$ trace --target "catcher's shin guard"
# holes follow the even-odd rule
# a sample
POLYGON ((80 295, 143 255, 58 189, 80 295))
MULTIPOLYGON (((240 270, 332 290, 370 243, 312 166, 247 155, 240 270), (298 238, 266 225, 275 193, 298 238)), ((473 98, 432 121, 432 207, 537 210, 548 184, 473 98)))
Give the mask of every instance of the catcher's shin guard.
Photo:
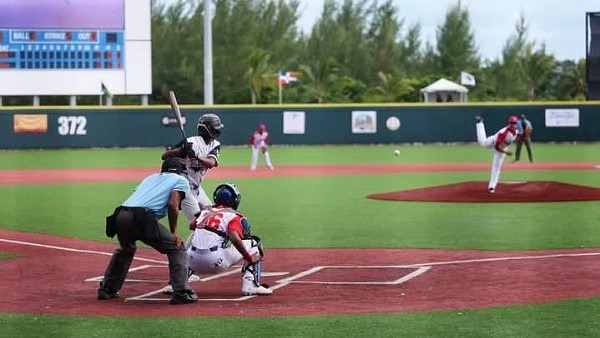
POLYGON ((259 237, 255 236, 250 236, 247 238, 252 240, 252 247, 257 247, 261 260, 257 262, 252 264, 246 263, 242 268, 243 278, 247 280, 252 279, 255 285, 258 286, 268 287, 268 284, 260 283, 260 279, 262 268, 262 258, 264 257, 264 253, 262 245, 259 237))

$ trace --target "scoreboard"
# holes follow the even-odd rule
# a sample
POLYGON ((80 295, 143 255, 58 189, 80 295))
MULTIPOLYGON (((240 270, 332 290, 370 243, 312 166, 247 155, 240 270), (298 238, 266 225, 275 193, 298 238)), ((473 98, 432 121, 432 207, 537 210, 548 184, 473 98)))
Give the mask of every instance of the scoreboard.
POLYGON ((0 69, 15 69, 24 70, 41 69, 48 70, 59 69, 64 70, 75 69, 79 70, 110 69, 122 69, 124 65, 124 32, 116 30, 107 31, 99 30, 36 30, 0 29, 0 69))
POLYGON ((151 40, 151 0, 0 0, 0 96, 49 95, 100 95, 106 87, 113 95, 129 95, 150 94, 152 89, 151 40))

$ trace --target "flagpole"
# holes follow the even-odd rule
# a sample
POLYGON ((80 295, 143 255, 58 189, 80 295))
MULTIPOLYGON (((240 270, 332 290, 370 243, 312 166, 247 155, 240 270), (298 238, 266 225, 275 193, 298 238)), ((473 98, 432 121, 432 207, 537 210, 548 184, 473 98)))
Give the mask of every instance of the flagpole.
POLYGON ((280 106, 282 103, 282 82, 280 78, 281 70, 279 70, 277 76, 278 85, 279 101, 280 106))

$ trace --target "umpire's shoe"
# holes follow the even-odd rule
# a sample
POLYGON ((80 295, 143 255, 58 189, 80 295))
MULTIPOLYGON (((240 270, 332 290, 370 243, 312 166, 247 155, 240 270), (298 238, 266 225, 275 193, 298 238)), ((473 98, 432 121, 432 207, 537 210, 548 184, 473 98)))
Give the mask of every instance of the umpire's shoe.
POLYGON ((198 297, 194 291, 190 289, 179 291, 175 293, 174 294, 170 301, 170 304, 186 304, 196 302, 198 301, 198 297))
POLYGON ((105 300, 119 298, 119 292, 106 287, 101 286, 97 291, 97 299, 100 300, 105 300))

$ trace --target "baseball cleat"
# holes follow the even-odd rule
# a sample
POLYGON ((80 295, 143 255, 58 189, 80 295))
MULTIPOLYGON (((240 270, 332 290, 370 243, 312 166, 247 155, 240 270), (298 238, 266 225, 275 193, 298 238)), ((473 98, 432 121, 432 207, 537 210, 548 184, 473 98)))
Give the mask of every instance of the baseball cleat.
POLYGON ((480 123, 483 122, 483 118, 480 116, 475 116, 476 122, 476 123, 480 123))
POLYGON ((495 194, 495 188, 491 187, 487 190, 489 190, 489 192, 493 194, 494 192, 495 194))
POLYGON ((119 298, 119 293, 118 291, 114 291, 110 289, 104 287, 100 287, 97 291, 97 299, 100 300, 107 300, 112 299, 119 298))
POLYGON ((259 286, 251 285, 253 286, 246 287, 242 289, 242 291, 243 295, 247 296, 254 295, 269 295, 273 294, 273 290, 267 288, 261 285, 259 286))
POLYGON ((196 302, 198 301, 198 297, 194 291, 189 289, 188 290, 184 290, 174 294, 170 301, 170 304, 186 304, 196 302))

